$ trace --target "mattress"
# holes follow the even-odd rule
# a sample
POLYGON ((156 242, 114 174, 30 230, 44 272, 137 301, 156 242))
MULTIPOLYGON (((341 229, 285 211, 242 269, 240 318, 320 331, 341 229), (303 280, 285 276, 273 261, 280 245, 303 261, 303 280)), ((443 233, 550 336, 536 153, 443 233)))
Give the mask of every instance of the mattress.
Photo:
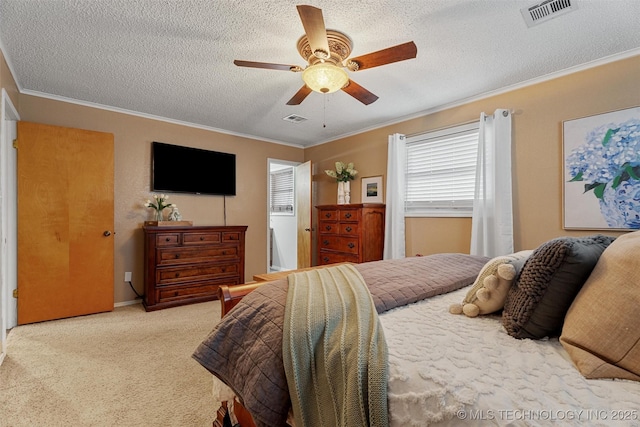
POLYGON ((488 426, 571 426, 580 425, 603 426, 640 426, 640 384, 632 381, 603 379, 587 380, 577 370, 557 338, 541 340, 516 339, 508 335, 502 326, 499 314, 473 318, 448 313, 449 304, 461 302, 469 288, 433 297, 380 315, 389 351, 389 373, 388 396, 391 427, 428 426, 488 426))

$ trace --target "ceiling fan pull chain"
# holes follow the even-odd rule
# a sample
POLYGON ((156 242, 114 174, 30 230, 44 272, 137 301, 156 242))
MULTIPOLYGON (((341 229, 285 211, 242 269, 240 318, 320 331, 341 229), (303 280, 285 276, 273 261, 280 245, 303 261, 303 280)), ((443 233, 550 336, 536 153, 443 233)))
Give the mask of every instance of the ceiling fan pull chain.
POLYGON ((323 111, 323 128, 326 128, 326 108, 327 96, 326 94, 322 97, 324 98, 323 111))

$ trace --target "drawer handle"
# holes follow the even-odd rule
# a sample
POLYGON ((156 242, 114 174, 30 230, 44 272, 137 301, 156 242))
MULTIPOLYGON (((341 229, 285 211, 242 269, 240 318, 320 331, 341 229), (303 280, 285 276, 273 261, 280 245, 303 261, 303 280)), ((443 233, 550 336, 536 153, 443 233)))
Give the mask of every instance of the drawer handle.
POLYGON ((203 241, 204 240, 204 236, 201 236, 200 239, 200 241, 203 241))
POLYGON ((171 240, 168 236, 166 239, 167 243, 168 242, 171 240))
POLYGON ((325 263, 329 262, 329 258, 328 257, 324 257, 323 260, 325 263))
POLYGON ((325 216, 327 218, 331 218, 331 213, 326 213, 325 216))
POLYGON ((178 272, 176 273, 175 274, 175 278, 179 278, 180 277, 180 273, 178 272))
POLYGON ((180 254, 175 254, 175 258, 178 259, 180 258, 180 254))
POLYGON ((224 272, 222 273, 226 272, 226 268, 224 266, 222 269, 221 267, 221 272, 224 272))
POLYGON ((352 229, 349 225, 346 229, 347 232, 351 232, 352 230, 352 229))
POLYGON ((328 225, 324 228, 328 231, 330 231, 332 228, 332 226, 328 225))
POLYGON ((324 240, 323 243, 325 245, 329 245, 329 241, 328 240, 324 240))
POLYGON ((351 243, 348 244, 348 246, 351 250, 352 249, 355 247, 355 244, 351 242, 351 243))
POLYGON ((223 256, 224 255, 227 255, 227 251, 222 251, 223 256))
POLYGON ((347 218, 351 218, 352 214, 349 212, 350 213, 346 213, 345 216, 347 218))

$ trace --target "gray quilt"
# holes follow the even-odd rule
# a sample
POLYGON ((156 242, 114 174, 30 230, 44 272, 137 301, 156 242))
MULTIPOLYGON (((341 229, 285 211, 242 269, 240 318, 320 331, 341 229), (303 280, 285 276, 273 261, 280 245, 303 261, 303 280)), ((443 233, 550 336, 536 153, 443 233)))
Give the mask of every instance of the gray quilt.
MULTIPOLYGON (((242 403, 250 411, 257 427, 281 427, 286 425, 286 419, 291 403, 289 397, 282 355, 282 332, 288 285, 287 278, 261 286, 243 298, 237 306, 226 315, 194 352, 193 357, 203 366, 233 389, 242 403)), ((355 265, 369 288, 378 313, 383 312, 472 284, 480 270, 489 258, 459 254, 438 254, 428 256, 371 262, 355 265)))

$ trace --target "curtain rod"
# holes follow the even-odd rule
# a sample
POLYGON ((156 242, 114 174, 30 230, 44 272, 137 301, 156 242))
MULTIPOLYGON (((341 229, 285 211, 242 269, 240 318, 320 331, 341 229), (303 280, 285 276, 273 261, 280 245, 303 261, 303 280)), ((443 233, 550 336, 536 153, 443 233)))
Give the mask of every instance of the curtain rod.
MULTIPOLYGON (((411 137, 419 136, 427 133, 436 132, 444 130, 455 127, 462 126, 474 123, 479 122, 479 119, 470 120, 465 122, 449 125, 434 129, 432 129, 411 134, 404 135, 408 138, 411 137)), ((522 111, 520 110, 516 111, 512 109, 508 110, 504 109, 513 115, 518 114, 522 111)))

